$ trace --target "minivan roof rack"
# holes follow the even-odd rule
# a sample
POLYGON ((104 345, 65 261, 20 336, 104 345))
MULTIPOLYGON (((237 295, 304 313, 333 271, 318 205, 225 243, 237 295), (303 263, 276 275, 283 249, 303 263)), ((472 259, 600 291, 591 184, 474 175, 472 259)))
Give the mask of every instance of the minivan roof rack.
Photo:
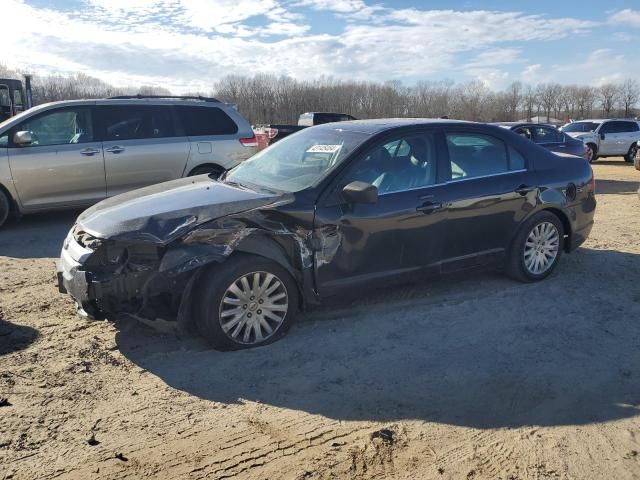
POLYGON ((207 102, 213 102, 222 103, 217 99, 212 97, 194 96, 181 96, 159 95, 144 95, 138 94, 136 95, 125 95, 109 97, 109 99, 120 99, 124 100, 129 99, 169 99, 192 100, 197 100, 207 102))

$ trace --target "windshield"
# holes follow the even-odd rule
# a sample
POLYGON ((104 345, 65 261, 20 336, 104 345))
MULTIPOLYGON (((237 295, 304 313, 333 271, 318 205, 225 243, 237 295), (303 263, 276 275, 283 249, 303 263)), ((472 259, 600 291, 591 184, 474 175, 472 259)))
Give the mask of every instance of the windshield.
POLYGON ((285 138, 240 164, 229 172, 223 181, 251 185, 284 192, 297 192, 314 185, 324 177, 327 172, 337 165, 350 153, 368 138, 367 134, 339 129, 334 126, 330 128, 322 127, 311 127, 285 138))
POLYGON ((564 125, 561 129, 561 131, 566 132, 591 132, 595 131, 600 124, 596 122, 575 122, 564 125))

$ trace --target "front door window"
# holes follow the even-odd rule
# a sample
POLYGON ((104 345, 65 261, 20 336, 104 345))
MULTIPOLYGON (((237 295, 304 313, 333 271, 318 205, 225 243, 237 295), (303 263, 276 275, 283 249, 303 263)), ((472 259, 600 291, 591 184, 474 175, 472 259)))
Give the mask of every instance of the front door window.
POLYGON ((44 114, 28 120, 22 123, 15 131, 27 131, 32 135, 33 143, 29 146, 45 146, 75 144, 94 142, 94 135, 90 109, 86 108, 79 108, 77 109, 71 109, 59 110, 44 114))

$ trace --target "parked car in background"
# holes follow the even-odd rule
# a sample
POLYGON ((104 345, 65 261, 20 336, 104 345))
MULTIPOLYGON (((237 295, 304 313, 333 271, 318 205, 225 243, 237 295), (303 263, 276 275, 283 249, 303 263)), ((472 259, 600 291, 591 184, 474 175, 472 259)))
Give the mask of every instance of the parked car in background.
POLYGON ((569 155, 558 156, 497 126, 444 120, 381 119, 314 126, 282 140, 217 179, 205 176, 163 183, 106 200, 83 212, 67 236, 58 266, 59 289, 72 295, 83 314, 98 317, 128 313, 147 319, 164 318, 185 322, 193 318, 199 331, 218 349, 235 349, 262 345, 283 336, 301 306, 318 303, 330 295, 412 280, 420 276, 497 265, 514 278, 526 282, 543 280, 553 271, 563 253, 577 248, 590 234, 596 205, 593 172, 586 160, 569 155))
POLYGON ((506 128, 551 151, 558 153, 565 153, 580 156, 590 161, 590 150, 581 140, 575 139, 560 131, 554 126, 543 124, 512 122, 504 122, 497 125, 506 128))
POLYGON ((640 123, 634 120, 612 119, 595 119, 572 122, 564 125, 560 130, 573 138, 582 140, 591 151, 589 155, 593 161, 600 157, 623 156, 626 162, 633 162, 637 152, 640 138, 640 123))
POLYGON ((357 119, 350 115, 342 113, 326 112, 308 112, 300 115, 297 125, 279 124, 271 124, 262 126, 256 130, 256 134, 259 138, 262 149, 263 148, 305 128, 312 126, 335 122, 355 120, 357 119))
POLYGON ((251 126, 233 107, 214 99, 198 97, 161 98, 136 96, 97 100, 65 101, 38 106, 0 124, 0 226, 12 211, 22 214, 52 209, 87 206, 108 197, 148 185, 188 176, 203 174, 219 174, 245 160, 255 153, 257 144, 251 126))

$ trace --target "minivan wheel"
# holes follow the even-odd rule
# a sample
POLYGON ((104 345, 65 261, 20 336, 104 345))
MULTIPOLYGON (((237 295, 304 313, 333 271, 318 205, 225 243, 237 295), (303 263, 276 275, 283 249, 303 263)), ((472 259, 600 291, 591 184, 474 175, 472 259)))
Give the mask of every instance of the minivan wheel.
POLYGON ((11 208, 11 203, 9 197, 0 189, 0 226, 1 228, 8 218, 11 208))
POLYGON ((514 279, 525 282, 531 282, 544 279, 554 270, 561 256, 564 246, 564 231, 562 223, 558 217, 550 212, 540 212, 527 221, 521 228, 513 241, 509 254, 507 268, 507 273, 514 279))
POLYGON ((634 143, 629 149, 628 153, 626 154, 624 158, 626 163, 633 163, 638 152, 638 147, 636 143, 634 143))
POLYGON ((201 283, 196 296, 196 322, 199 332, 218 350, 234 350, 255 347, 268 344, 282 337, 290 327, 297 310, 298 302, 298 290, 288 272, 275 263, 261 257, 242 254, 231 258, 206 272, 201 278, 201 283))

